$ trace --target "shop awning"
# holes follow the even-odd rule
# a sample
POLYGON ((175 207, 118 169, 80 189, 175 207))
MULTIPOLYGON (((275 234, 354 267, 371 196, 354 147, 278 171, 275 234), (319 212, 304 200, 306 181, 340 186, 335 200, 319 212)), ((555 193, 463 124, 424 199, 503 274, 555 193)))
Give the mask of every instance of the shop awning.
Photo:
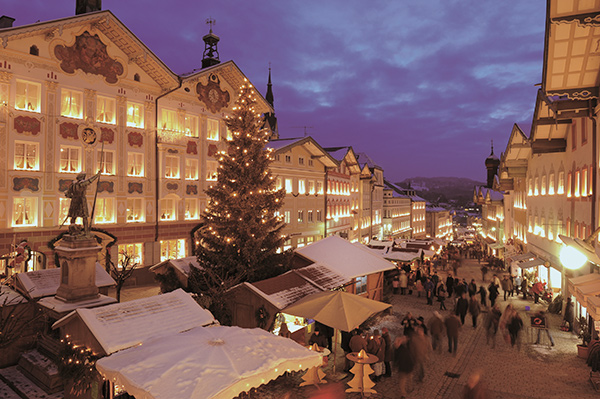
POLYGON ((600 281, 585 285, 576 286, 575 292, 575 296, 577 300, 582 306, 587 308, 588 304, 588 298, 595 296, 600 295, 600 281))
POLYGON ((489 248, 492 249, 499 249, 504 248, 504 244, 502 243, 496 243, 489 245, 489 248))
POLYGON ((600 297, 596 296, 591 296, 593 297, 588 297, 587 304, 587 308, 588 314, 590 314, 593 319, 597 321, 600 321, 600 297))
POLYGON ((600 281, 600 274, 595 273, 589 274, 568 279, 567 284, 567 290, 571 295, 575 295, 575 291, 577 286, 585 285, 588 284, 592 284, 600 281))
POLYGON ((539 266, 544 265, 545 261, 543 259, 539 258, 535 258, 535 259, 522 262, 519 263, 518 266, 523 269, 531 268, 539 266))
POLYGON ((510 257, 511 260, 519 262, 525 260, 529 260, 535 258, 535 254, 532 253, 532 252, 528 252, 524 254, 515 255, 510 257))

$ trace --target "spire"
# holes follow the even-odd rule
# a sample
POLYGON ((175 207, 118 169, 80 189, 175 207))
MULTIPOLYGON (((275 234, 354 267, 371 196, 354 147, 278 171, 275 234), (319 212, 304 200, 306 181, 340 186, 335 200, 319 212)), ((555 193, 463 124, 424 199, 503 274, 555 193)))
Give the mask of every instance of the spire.
POLYGON ((207 18, 206 22, 209 26, 209 33, 202 38, 205 43, 205 48, 203 54, 202 64, 202 68, 204 68, 215 65, 220 63, 218 50, 217 45, 220 39, 217 35, 213 33, 212 27, 216 24, 215 20, 211 18, 207 18))
POLYGON ((274 98, 272 90, 271 74, 271 70, 270 63, 269 64, 269 71, 268 80, 266 97, 265 98, 269 104, 273 107, 274 107, 274 98))
POLYGON ((493 138, 491 141, 491 154, 489 155, 493 155, 494 154, 493 151, 493 138))
POLYGON ((485 161, 485 165, 487 170, 487 181, 486 188, 493 188, 494 176, 498 175, 498 172, 500 161, 498 157, 494 155, 493 148, 493 139, 491 142, 491 152, 489 156, 485 161))

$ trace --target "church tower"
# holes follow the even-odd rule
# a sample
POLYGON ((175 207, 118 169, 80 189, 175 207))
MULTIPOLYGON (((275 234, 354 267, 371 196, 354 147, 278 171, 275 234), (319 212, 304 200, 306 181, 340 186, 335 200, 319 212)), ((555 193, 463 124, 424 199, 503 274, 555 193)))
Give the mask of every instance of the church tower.
POLYGON ((485 164, 487 171, 487 181, 486 188, 493 188, 494 178, 498 173, 500 162, 499 158, 494 154, 493 149, 493 141, 492 139, 491 148, 491 153, 489 157, 485 159, 485 164))
MULTIPOLYGON (((265 127, 269 129, 271 132, 269 139, 274 140, 279 139, 277 119, 275 115, 274 111, 265 114, 264 119, 265 117, 265 127)), ((271 74, 271 67, 269 67, 269 71, 267 88, 267 92, 265 98, 274 110, 274 97, 272 89, 271 74)))
POLYGON ((220 63, 218 50, 217 45, 220 39, 217 35, 212 32, 212 26, 216 24, 215 20, 211 18, 207 18, 206 22, 210 27, 209 33, 202 38, 205 43, 205 48, 203 53, 202 66, 203 69, 220 63))

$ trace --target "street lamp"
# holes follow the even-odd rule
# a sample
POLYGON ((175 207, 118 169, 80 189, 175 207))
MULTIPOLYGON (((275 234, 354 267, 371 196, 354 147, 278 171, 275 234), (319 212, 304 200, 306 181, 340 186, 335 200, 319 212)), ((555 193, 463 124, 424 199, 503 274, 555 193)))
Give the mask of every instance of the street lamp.
POLYGON ((600 232, 600 227, 584 240, 577 238, 573 238, 563 235, 559 235, 560 240, 565 244, 561 249, 559 257, 564 267, 573 270, 581 268, 587 261, 600 265, 600 258, 595 248, 591 244, 600 232))

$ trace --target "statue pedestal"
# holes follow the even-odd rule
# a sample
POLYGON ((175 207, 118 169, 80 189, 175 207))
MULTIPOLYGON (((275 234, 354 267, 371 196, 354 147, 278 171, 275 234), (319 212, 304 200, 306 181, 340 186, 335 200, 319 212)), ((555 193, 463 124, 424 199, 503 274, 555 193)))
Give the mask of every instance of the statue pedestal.
POLYGON ((65 302, 79 302, 99 298, 99 292, 96 285, 95 266, 97 259, 98 253, 102 248, 93 238, 82 236, 74 236, 66 234, 62 239, 59 246, 55 247, 59 260, 61 271, 61 282, 56 294, 56 298, 65 302))

